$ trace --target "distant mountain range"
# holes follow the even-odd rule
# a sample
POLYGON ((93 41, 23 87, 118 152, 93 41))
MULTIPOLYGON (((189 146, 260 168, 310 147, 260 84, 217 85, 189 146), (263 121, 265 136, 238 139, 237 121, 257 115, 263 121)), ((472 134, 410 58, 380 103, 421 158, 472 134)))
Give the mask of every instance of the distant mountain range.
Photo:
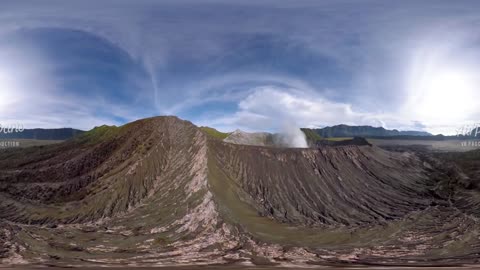
POLYGON ((49 129, 42 129, 36 128, 38 129, 26 129, 21 132, 4 133, 4 132, 0 133, 0 139, 26 139, 47 140, 64 140, 72 138, 77 136, 85 132, 81 130, 69 128, 49 129))
MULTIPOLYGON (((352 144, 361 145, 366 143, 361 141, 361 137, 366 138, 387 139, 396 139, 413 140, 418 139, 435 141, 456 138, 456 137, 449 137, 441 135, 434 136, 428 132, 418 131, 408 131, 388 130, 381 127, 337 125, 318 129, 301 128, 305 136, 308 146, 313 147, 320 145, 335 145, 352 144)), ((213 128, 206 127, 199 128, 210 136, 230 143, 247 145, 266 146, 301 147, 297 143, 291 144, 291 141, 296 137, 290 135, 288 139, 280 134, 261 132, 246 132, 239 130, 233 132, 227 133, 220 132, 213 128)))
MULTIPOLYGON (((303 128, 301 129, 305 134, 309 141, 316 141, 323 138, 344 137, 365 137, 369 138, 380 137, 395 137, 399 136, 406 137, 414 137, 421 136, 426 138, 434 136, 428 132, 418 131, 400 131, 395 129, 389 130, 382 127, 362 126, 351 126, 342 124, 334 126, 316 129, 303 128)), ((48 140, 66 140, 77 136, 85 132, 81 130, 69 128, 51 129, 38 129, 26 129, 22 132, 4 133, 0 133, 0 139, 25 139, 48 140)), ((215 135, 220 136, 224 139, 235 132, 231 133, 221 133, 213 129, 206 127, 202 127, 201 129, 210 133, 216 131, 215 135)), ((267 133, 261 133, 265 137, 267 133)))
POLYGON ((361 126, 337 125, 335 126, 328 127, 317 129, 311 129, 303 128, 302 131, 308 135, 313 133, 323 138, 338 137, 380 137, 403 136, 433 136, 430 133, 422 131, 400 131, 395 129, 391 130, 386 129, 382 127, 361 126))

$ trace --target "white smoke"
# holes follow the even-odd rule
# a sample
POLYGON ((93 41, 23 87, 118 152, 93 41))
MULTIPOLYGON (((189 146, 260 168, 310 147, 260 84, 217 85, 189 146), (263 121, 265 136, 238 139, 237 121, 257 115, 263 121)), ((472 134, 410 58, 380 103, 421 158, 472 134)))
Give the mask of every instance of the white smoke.
POLYGON ((275 138, 276 142, 275 143, 282 146, 286 147, 299 148, 307 148, 308 146, 305 135, 298 127, 292 123, 283 123, 282 128, 275 138))

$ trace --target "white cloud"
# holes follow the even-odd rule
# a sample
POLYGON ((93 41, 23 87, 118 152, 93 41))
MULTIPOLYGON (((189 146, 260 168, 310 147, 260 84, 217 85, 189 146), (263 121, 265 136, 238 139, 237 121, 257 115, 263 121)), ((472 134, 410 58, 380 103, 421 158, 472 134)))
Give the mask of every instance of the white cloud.
POLYGON ((350 104, 334 102, 308 92, 293 88, 284 88, 276 86, 262 86, 249 90, 250 94, 238 103, 238 111, 231 115, 215 119, 209 123, 216 126, 233 127, 237 126, 247 130, 280 130, 285 123, 290 123, 299 127, 336 125, 342 123, 356 125, 362 124, 369 125, 378 126, 382 124, 383 115, 376 115, 369 113, 364 113, 353 110, 350 104))

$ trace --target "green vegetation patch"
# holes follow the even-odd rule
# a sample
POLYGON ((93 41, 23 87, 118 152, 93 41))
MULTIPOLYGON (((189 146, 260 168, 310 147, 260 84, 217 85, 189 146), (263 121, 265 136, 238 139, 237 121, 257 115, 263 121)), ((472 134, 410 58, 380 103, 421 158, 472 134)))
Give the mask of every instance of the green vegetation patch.
POLYGON ((209 136, 214 138, 222 140, 226 138, 231 134, 229 133, 227 133, 221 132, 213 128, 209 127, 208 127, 202 126, 204 127, 200 127, 201 130, 209 136))
POLYGON ((307 141, 312 142, 314 142, 322 140, 322 137, 317 133, 313 130, 311 129, 303 128, 300 130, 302 130, 306 137, 307 141))
POLYGON ((331 141, 342 141, 351 140, 354 138, 352 137, 328 137, 330 138, 325 138, 326 140, 331 141))
POLYGON ((350 140, 354 138, 352 137, 325 137, 325 138, 318 134, 316 130, 312 129, 304 128, 301 129, 305 135, 308 142, 315 143, 321 141, 341 141, 350 140))
POLYGON ((91 130, 84 133, 76 138, 75 139, 82 143, 94 143, 108 139, 112 138, 119 134, 121 127, 113 126, 104 125, 93 128, 92 130, 91 130))

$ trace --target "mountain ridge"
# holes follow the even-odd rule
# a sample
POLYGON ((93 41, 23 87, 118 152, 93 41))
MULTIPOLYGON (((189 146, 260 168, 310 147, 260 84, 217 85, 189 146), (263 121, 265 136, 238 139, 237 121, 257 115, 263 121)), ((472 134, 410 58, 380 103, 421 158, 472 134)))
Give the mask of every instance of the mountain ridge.
MULTIPOLYGON (((381 127, 363 126, 351 126, 342 124, 340 125, 332 126, 321 128, 300 128, 307 136, 307 138, 313 138, 312 135, 316 134, 321 137, 316 138, 343 137, 381 137, 404 136, 432 136, 430 133, 421 131, 408 131, 388 130, 381 127)), ((0 132, 0 139, 25 139, 48 140, 65 140, 73 138, 87 131, 71 128, 58 128, 54 129, 38 128, 33 129, 26 129, 21 132, 0 132)), ((239 133, 239 130, 231 132, 222 132, 210 127, 199 127, 204 131, 215 137, 222 139, 225 139, 232 134, 239 133)), ((262 132, 246 132, 242 131, 243 133, 258 134, 274 135, 274 133, 262 132)))
POLYGON ((10 149, 0 152, 0 226, 0 258, 5 265, 19 260, 29 263, 53 263, 58 266, 95 266, 99 261, 110 265, 163 266, 182 264, 226 264, 231 263, 252 264, 298 265, 384 262, 393 265, 412 265, 429 263, 471 261, 471 255, 480 252, 480 244, 471 228, 479 225, 470 215, 480 216, 475 207, 476 195, 463 187, 470 187, 468 178, 462 178, 462 185, 454 185, 448 177, 461 177, 459 173, 431 175, 438 164, 408 152, 391 152, 369 145, 320 146, 314 149, 280 148, 233 144, 211 137, 190 122, 170 116, 143 119, 118 127, 99 127, 75 138, 55 145, 22 149, 10 149), (439 216, 448 232, 463 235, 472 242, 464 243, 453 238, 437 236, 439 216), (458 244, 456 256, 444 260, 442 254, 452 240, 458 244))
POLYGON ((312 131, 324 138, 335 137, 369 137, 373 136, 377 137, 386 136, 432 136, 430 133, 422 131, 400 131, 396 129, 391 130, 380 127, 375 127, 366 125, 364 126, 353 126, 342 124, 338 125, 321 128, 312 129, 308 128, 302 128, 303 131, 312 131))

